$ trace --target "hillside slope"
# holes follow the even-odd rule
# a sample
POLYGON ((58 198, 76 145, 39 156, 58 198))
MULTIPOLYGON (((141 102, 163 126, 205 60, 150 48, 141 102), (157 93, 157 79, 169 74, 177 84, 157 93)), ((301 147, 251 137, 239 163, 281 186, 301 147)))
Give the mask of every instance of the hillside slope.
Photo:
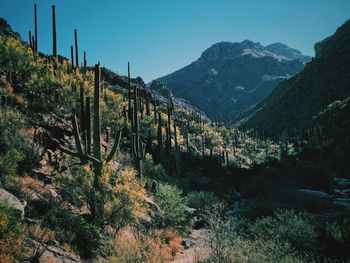
MULTIPOLYGON (((239 126, 243 128, 252 128, 263 131, 266 134, 275 135, 284 130, 291 132, 296 129, 305 128, 316 122, 325 112, 333 107, 337 104, 341 104, 342 110, 347 110, 348 106, 347 99, 350 95, 350 21, 348 21, 336 30, 334 35, 320 42, 315 44, 316 57, 311 62, 307 64, 304 70, 295 76, 283 82, 262 102, 251 110, 239 117, 239 126)), ((346 119, 341 120, 343 124, 347 123, 346 119)))

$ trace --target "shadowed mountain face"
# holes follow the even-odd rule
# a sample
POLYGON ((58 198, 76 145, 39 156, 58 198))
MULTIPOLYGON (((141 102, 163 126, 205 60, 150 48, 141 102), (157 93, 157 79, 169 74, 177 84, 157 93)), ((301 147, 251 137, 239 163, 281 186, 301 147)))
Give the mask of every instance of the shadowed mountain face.
POLYGON ((240 43, 223 42, 215 44, 204 52, 198 60, 183 68, 173 73, 158 79, 169 87, 176 96, 182 97, 188 100, 195 106, 202 110, 210 117, 214 119, 233 120, 239 114, 260 102, 283 80, 292 76, 303 69, 304 63, 310 59, 308 56, 303 56, 300 52, 285 45, 277 43, 265 47, 258 43, 247 40, 240 43))
POLYGON ((244 128, 254 128, 263 131, 269 135, 276 135, 283 130, 290 132, 295 129, 308 127, 312 124, 318 124, 323 123, 324 127, 339 127, 338 132, 346 126, 350 126, 349 121, 350 114, 344 114, 349 111, 350 83, 350 21, 348 21, 340 27, 339 27, 335 34, 314 45, 316 54, 315 59, 306 65, 305 69, 301 72, 293 77, 283 82, 262 102, 247 112, 241 115, 239 125, 244 128))

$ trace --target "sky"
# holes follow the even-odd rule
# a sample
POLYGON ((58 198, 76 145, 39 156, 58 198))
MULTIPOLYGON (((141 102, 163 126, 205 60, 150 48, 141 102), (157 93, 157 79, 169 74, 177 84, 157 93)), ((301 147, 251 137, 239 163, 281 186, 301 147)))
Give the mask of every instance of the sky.
POLYGON ((127 71, 127 62, 130 61, 132 77, 140 76, 147 82, 175 71, 198 59, 202 52, 215 43, 223 41, 239 42, 248 39, 265 45, 279 41, 308 55, 314 56, 313 47, 315 43, 334 33, 336 29, 350 17, 350 0, 161 0, 18 0, 0 0, 0 16, 6 19, 15 31, 19 32, 24 40, 28 40, 28 30, 34 30, 33 6, 35 1, 38 6, 38 42, 39 50, 48 54, 52 54, 52 34, 51 5, 56 5, 56 14, 58 53, 70 58, 70 45, 74 44, 74 29, 78 30, 80 61, 84 50, 86 50, 88 64, 93 65, 99 61, 102 65, 124 75, 127 71))

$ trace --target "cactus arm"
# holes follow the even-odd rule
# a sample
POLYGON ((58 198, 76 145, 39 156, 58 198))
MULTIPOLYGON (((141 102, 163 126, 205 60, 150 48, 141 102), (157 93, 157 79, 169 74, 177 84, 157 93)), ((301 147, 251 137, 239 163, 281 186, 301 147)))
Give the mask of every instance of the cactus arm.
POLYGON ((110 162, 114 156, 116 151, 119 146, 121 138, 122 131, 121 133, 120 129, 117 133, 117 136, 113 146, 110 152, 105 161, 106 161, 106 163, 110 162))
POLYGON ((51 138, 52 141, 58 145, 58 149, 64 153, 68 154, 69 155, 80 159, 80 156, 78 152, 75 152, 67 148, 62 145, 61 144, 57 139, 53 138, 51 138))

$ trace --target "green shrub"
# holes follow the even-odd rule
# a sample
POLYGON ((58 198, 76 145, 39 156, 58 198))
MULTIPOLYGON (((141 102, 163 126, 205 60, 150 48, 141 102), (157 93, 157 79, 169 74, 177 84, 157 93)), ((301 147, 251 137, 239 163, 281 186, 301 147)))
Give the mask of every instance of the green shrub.
POLYGON ((155 165, 152 160, 151 161, 148 154, 143 162, 143 172, 145 176, 150 178, 166 182, 170 181, 170 178, 161 164, 155 165))
POLYGON ((342 217, 334 220, 334 219, 330 221, 325 223, 322 228, 320 238, 321 245, 326 256, 341 258, 346 259, 350 259, 350 219, 345 216, 342 217))
POLYGON ((27 254, 23 249, 23 245, 25 238, 23 231, 22 233, 23 227, 21 221, 21 216, 19 212, 11 208, 6 204, 0 202, 0 259, 6 262, 22 262, 26 258, 27 254))
POLYGON ((311 222, 311 218, 305 214, 296 212, 293 210, 278 210, 273 217, 265 217, 258 219, 250 226, 248 235, 255 236, 259 238, 267 240, 271 240, 275 239, 281 242, 288 242, 294 247, 300 250, 307 251, 311 251, 316 249, 317 235, 317 231, 314 223, 311 222))
POLYGON ((169 227, 172 227, 179 230, 185 230, 189 223, 189 219, 186 215, 186 208, 187 202, 186 198, 182 195, 182 191, 175 186, 173 186, 166 184, 160 184, 158 193, 155 196, 156 202, 164 213, 164 224, 169 227))
POLYGON ((214 205, 220 201, 218 197, 212 192, 202 191, 193 191, 195 192, 190 192, 187 196, 188 203, 189 207, 199 209, 204 209, 207 207, 213 206, 214 205))
MULTIPOLYGON (((209 259, 203 262, 212 263, 247 262, 257 263, 282 262, 294 263, 305 262, 313 262, 308 259, 307 260, 285 239, 274 238, 261 236, 262 232, 259 228, 257 233, 253 232, 258 228, 252 222, 242 218, 226 218, 222 216, 222 206, 216 206, 218 207, 211 212, 212 220, 211 229, 212 235, 209 240, 210 248, 210 254, 209 259)), ((269 225, 273 228, 273 223, 269 225)))
POLYGON ((43 216, 42 220, 44 226, 54 230, 56 239, 61 243, 68 243, 72 245, 79 253, 83 258, 87 259, 92 257, 99 248, 101 244, 100 232, 99 228, 89 223, 83 218, 77 215, 75 215, 65 210, 57 208, 52 208, 43 216))

